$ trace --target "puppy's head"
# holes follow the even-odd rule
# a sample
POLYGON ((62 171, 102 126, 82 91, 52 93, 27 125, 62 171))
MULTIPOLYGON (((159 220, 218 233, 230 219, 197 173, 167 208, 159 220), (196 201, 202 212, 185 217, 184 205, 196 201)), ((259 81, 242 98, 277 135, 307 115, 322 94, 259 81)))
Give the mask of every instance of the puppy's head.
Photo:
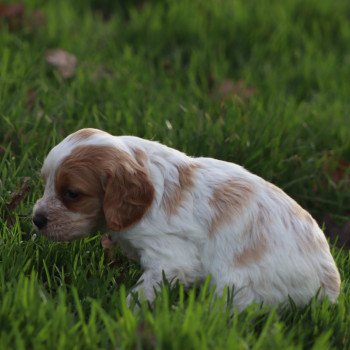
POLYGON ((71 240, 86 236, 97 228, 107 228, 114 231, 118 231, 128 228, 140 220, 151 205, 154 195, 154 188, 150 181, 145 167, 126 151, 120 148, 115 144, 94 144, 89 135, 90 141, 86 143, 72 142, 69 137, 51 151, 45 161, 42 171, 45 183, 45 189, 43 197, 35 204, 33 212, 33 222, 42 234, 54 240, 71 240))

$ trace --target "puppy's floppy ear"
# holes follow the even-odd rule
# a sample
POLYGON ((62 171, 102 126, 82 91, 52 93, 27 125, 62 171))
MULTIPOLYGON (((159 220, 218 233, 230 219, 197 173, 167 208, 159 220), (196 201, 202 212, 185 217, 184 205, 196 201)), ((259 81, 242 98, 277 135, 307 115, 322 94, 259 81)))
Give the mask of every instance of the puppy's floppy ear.
POLYGON ((129 227, 141 219, 151 205, 154 197, 154 188, 143 165, 137 163, 131 156, 124 152, 121 152, 118 157, 114 158, 105 180, 104 191, 103 209, 106 222, 108 228, 114 231, 119 231, 129 227))

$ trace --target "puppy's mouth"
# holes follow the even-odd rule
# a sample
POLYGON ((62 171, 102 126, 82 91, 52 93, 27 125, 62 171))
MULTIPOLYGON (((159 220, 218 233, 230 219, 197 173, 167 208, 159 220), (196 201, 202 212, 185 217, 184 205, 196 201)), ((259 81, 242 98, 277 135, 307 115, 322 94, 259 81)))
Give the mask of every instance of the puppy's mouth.
POLYGON ((61 215, 58 217, 54 217, 53 213, 45 213, 42 211, 37 211, 33 216, 33 223, 36 230, 38 234, 46 237, 47 239, 55 241, 71 241, 83 238, 89 235, 92 230, 93 224, 93 219, 85 216, 77 215, 65 216, 61 215))
POLYGON ((89 233, 88 232, 84 232, 78 231, 73 230, 65 232, 64 233, 55 231, 55 230, 46 229, 44 230, 37 230, 37 234, 44 236, 48 239, 53 241, 64 242, 68 242, 72 241, 86 237, 89 233))
POLYGON ((72 235, 66 234, 59 234, 52 232, 39 232, 48 239, 54 241, 70 241, 74 240, 74 237, 72 235))

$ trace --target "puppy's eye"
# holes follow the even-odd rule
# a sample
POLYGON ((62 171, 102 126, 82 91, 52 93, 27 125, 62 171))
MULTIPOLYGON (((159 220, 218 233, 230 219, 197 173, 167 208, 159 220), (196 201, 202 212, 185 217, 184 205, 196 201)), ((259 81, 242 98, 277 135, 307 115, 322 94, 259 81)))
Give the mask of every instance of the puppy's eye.
POLYGON ((67 190, 64 195, 64 197, 68 200, 72 201, 78 199, 80 195, 80 193, 76 191, 71 190, 67 190))

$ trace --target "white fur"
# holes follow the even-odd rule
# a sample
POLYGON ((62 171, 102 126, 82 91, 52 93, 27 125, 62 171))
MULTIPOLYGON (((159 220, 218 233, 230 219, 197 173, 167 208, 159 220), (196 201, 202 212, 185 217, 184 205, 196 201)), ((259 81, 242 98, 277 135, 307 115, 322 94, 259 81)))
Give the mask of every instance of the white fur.
MULTIPOLYGON (((141 292, 149 301, 154 299, 154 289, 161 282, 163 270, 169 280, 178 279, 186 285, 202 280, 210 274, 219 294, 226 286, 233 287, 235 292, 234 303, 240 310, 252 302, 262 302, 272 305, 287 301, 290 296, 299 305, 305 304, 319 291, 319 297, 327 296, 331 301, 335 301, 339 292, 340 278, 327 242, 322 231, 313 219, 308 220, 291 212, 291 208, 299 208, 293 200, 282 191, 278 191, 266 181, 235 164, 209 158, 192 158, 178 151, 158 143, 131 136, 112 136, 106 133, 97 133, 77 143, 68 137, 51 150, 43 166, 43 172, 47 178, 46 190, 43 198, 37 204, 34 211, 50 206, 54 193, 53 181, 55 172, 62 160, 78 145, 111 145, 132 154, 134 148, 140 149, 147 155, 146 166, 151 181, 155 189, 155 197, 151 207, 142 219, 130 228, 122 232, 111 232, 112 240, 128 250, 128 254, 138 257, 144 272, 135 290, 141 292), (230 178, 241 179, 250 184, 253 194, 239 216, 232 214, 232 219, 219 227, 213 235, 209 234, 210 221, 216 216, 210 203, 215 188, 230 178), (181 164, 189 164, 194 161, 200 165, 194 172, 194 184, 175 213, 169 216, 161 205, 167 181, 171 183, 179 183, 177 166, 181 164), (255 244, 262 236, 267 237, 266 252, 255 261, 238 266, 234 264, 234 259, 255 244), (264 208, 265 224, 256 225, 259 211, 259 202, 264 208)), ((68 232, 62 232, 63 237, 68 232)))

